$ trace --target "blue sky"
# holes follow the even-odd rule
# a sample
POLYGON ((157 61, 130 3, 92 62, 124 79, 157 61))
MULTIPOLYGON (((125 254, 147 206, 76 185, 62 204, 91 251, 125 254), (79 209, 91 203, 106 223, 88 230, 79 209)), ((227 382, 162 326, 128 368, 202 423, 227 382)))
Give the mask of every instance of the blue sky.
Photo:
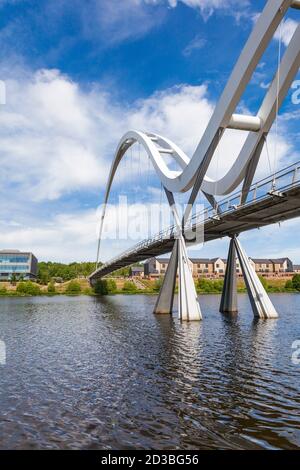
MULTIPOLYGON (((0 247, 33 250, 40 259, 65 261, 95 259, 96 247, 96 210, 102 199, 109 166, 119 139, 125 131, 135 128, 157 132, 170 138, 191 156, 207 123, 219 96, 265 1, 228 0, 69 0, 0 0, 0 79, 6 83, 7 105, 0 105, 1 172, 0 181, 1 220, 0 247)), ((300 228, 299 220, 242 235, 249 256, 289 256, 300 264, 300 252, 295 231, 300 228)), ((280 112, 279 135, 270 139, 270 146, 278 145, 278 168, 299 160, 299 122, 300 106, 292 105, 290 92, 280 112)), ((273 39, 239 106, 253 113, 257 111, 276 66, 279 40, 273 39)), ((282 29, 282 47, 286 47, 299 19, 299 11, 290 11, 282 29)), ((233 144, 240 145, 241 136, 234 135, 225 140, 220 172, 230 165, 233 144)), ((201 256, 225 256, 228 244, 226 239, 206 245, 201 250, 201 256)), ((123 168, 123 187, 116 185, 112 198, 135 180, 127 179, 123 168)), ((262 160, 257 177, 267 174, 266 160, 262 160)), ((115 254, 116 246, 105 246, 105 258, 115 254)), ((143 192, 143 201, 150 203, 155 191, 143 192)), ((153 190, 156 185, 152 176, 153 190)), ((211 172, 216 171, 212 164, 211 172)))

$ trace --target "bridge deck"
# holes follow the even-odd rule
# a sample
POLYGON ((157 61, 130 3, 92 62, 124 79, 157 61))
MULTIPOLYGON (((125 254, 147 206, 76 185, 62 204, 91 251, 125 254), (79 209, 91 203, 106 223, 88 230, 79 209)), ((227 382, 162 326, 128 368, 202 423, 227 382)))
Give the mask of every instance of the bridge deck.
MULTIPOLYGON (((299 165, 291 170, 293 177, 292 183, 283 185, 280 189, 281 195, 267 193, 242 205, 233 207, 230 203, 233 199, 227 200, 227 209, 218 214, 218 217, 211 217, 207 216, 206 220, 193 224, 193 230, 204 224, 204 242, 206 242, 239 233, 288 220, 300 216, 300 180, 294 176, 300 173, 300 169, 299 165)), ((90 276, 90 281, 92 282, 119 269, 147 259, 171 252, 174 244, 174 233, 166 239, 163 234, 152 239, 142 242, 113 260, 112 260, 101 267, 90 276)), ((286 177, 288 173, 281 173, 282 182, 286 182, 286 177)), ((259 186, 255 185, 251 191, 256 193, 259 186)), ((268 185, 263 183, 260 187, 268 185)))

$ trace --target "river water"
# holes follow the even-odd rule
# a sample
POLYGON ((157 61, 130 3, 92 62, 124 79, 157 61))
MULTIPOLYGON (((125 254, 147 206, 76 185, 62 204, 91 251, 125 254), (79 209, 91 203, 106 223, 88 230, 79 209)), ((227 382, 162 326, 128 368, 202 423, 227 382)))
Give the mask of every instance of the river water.
POLYGON ((300 365, 294 364, 292 343, 300 338, 300 294, 279 294, 271 296, 281 316, 278 320, 254 321, 246 295, 239 295, 240 312, 237 316, 229 317, 218 313, 219 296, 201 296, 201 303, 204 320, 198 323, 180 324, 176 318, 152 315, 155 297, 142 295, 98 298, 80 297, 0 298, 0 340, 6 344, 6 364, 0 365, 0 449, 219 449, 289 449, 300 448, 300 365))

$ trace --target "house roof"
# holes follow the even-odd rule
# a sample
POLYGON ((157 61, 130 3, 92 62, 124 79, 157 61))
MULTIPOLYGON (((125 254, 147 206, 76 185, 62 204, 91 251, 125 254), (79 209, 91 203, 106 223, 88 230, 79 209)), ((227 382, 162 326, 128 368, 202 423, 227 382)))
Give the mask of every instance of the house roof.
POLYGON ((252 261, 257 264, 282 264, 286 261, 291 261, 287 258, 269 259, 263 259, 251 258, 252 261))
POLYGON ((142 267, 131 267, 131 270, 133 271, 140 272, 141 272, 145 269, 142 267))
POLYGON ((166 264, 169 263, 170 259, 171 258, 156 258, 156 261, 162 264, 166 264))
POLYGON ((211 262, 212 261, 208 258, 192 258, 190 259, 192 263, 197 264, 207 264, 211 262))

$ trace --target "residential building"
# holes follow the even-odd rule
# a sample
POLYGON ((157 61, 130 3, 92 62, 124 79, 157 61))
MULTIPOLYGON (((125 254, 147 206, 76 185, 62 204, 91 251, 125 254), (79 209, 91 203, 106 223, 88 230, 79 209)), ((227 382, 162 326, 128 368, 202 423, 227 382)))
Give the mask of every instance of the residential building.
POLYGON ((14 274, 18 278, 22 277, 24 279, 35 279, 37 275, 38 261, 36 257, 30 252, 22 252, 18 250, 0 250, 0 280, 10 280, 14 274))
MULTIPOLYGON (((144 263, 144 274, 145 276, 158 277, 163 276, 166 272, 168 266, 169 260, 169 258, 151 258, 144 263)), ((193 264, 191 260, 190 261, 190 268, 193 269, 193 264)))
POLYGON ((130 268, 130 275, 133 277, 143 277, 144 275, 144 268, 140 266, 134 266, 130 268))
MULTIPOLYGON (((191 258, 190 260, 193 277, 224 277, 226 272, 227 260, 218 257, 213 259, 205 258, 191 258)), ((256 272, 262 275, 282 275, 286 273, 293 273, 293 262, 288 258, 280 258, 278 259, 249 259, 256 272)), ((159 276, 164 275, 168 267, 169 259, 167 258, 152 258, 144 264, 144 270, 145 276, 159 276)), ((242 270, 238 259, 237 258, 236 267, 237 275, 242 276, 242 270)), ((300 271, 300 265, 299 267, 299 273, 300 271)))
POLYGON ((294 267, 293 272, 296 273, 300 273, 300 265, 294 265, 294 267))
POLYGON ((270 259, 256 259, 252 258, 251 260, 256 272, 263 274, 272 274, 289 273, 293 272, 293 265, 292 261, 288 258, 270 259))

